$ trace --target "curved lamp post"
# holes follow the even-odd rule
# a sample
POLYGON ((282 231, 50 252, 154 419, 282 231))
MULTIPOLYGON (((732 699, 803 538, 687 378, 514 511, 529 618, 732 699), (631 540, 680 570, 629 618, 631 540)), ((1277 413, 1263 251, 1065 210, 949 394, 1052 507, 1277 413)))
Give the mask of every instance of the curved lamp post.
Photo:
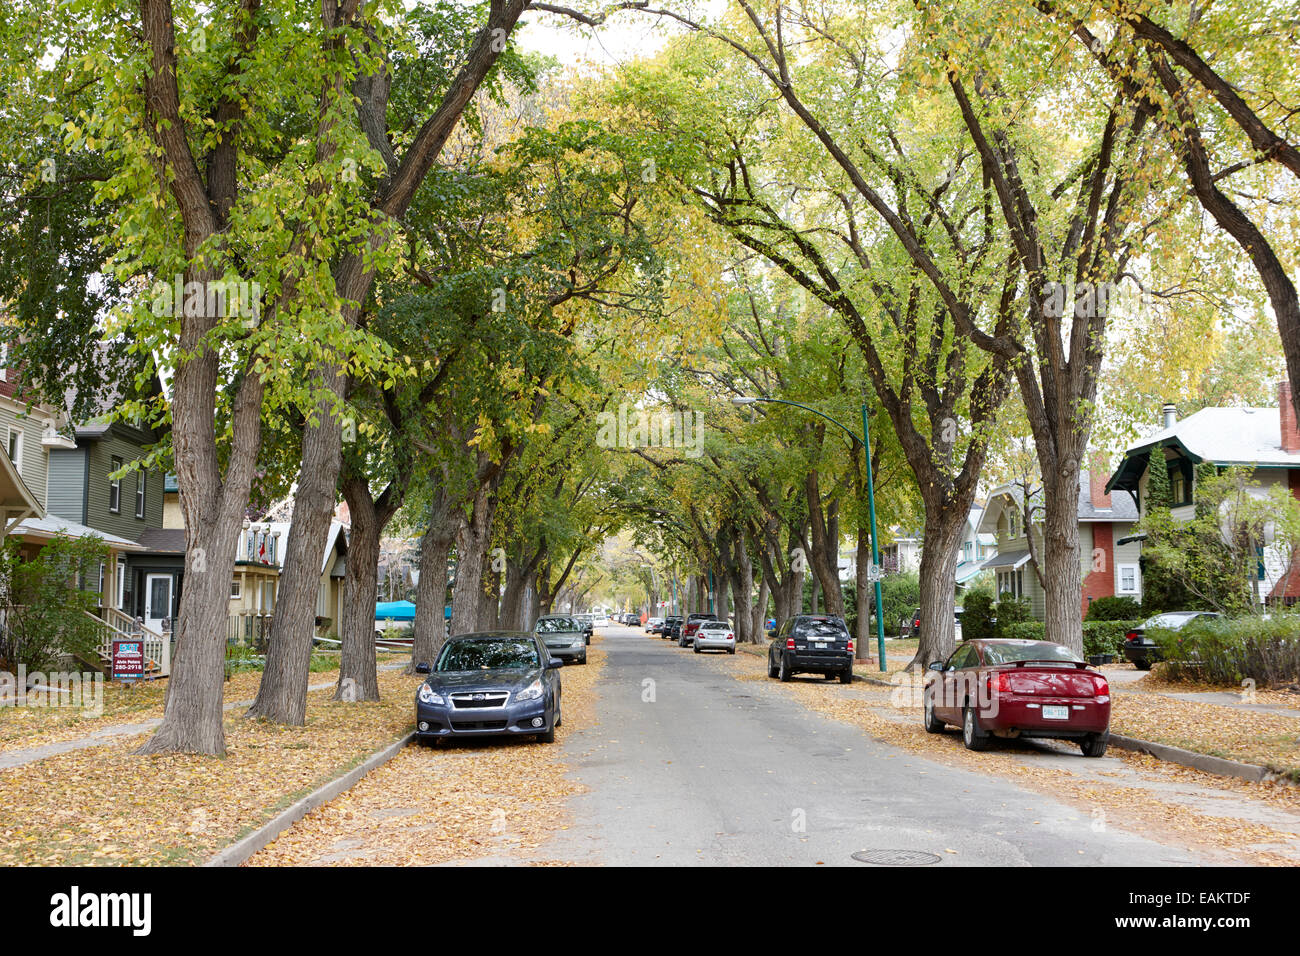
POLYGON ((867 483, 874 584, 875 611, 879 666, 881 672, 886 672, 886 658, 884 642, 882 591, 879 573, 880 560, 878 548, 876 516, 868 421, 868 406, 864 403, 861 408, 862 416, 862 434, 858 435, 846 426, 817 409, 796 402, 777 399, 746 396, 738 396, 731 399, 732 404, 741 407, 763 402, 788 405, 814 413, 844 431, 855 444, 861 444, 864 450, 865 471, 867 483))

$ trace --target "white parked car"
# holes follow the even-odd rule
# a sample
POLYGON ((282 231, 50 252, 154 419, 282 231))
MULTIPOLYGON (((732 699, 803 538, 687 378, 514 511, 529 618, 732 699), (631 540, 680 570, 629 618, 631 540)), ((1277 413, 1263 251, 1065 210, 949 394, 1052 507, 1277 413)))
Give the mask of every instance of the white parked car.
POLYGON ((645 633, 657 633, 658 629, 661 629, 663 624, 663 618, 659 617, 651 617, 646 620, 644 627, 645 633))
POLYGON ((704 650, 724 650, 731 654, 735 654, 735 636, 733 626, 727 621, 706 620, 699 623, 693 637, 693 644, 695 653, 700 653, 704 650))

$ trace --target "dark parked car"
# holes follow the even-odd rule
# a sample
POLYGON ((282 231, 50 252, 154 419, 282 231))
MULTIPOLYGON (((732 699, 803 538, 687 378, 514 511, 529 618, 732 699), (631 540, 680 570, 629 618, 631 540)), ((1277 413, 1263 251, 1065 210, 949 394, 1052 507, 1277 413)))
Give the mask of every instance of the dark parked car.
POLYGON ((989 749, 993 737, 1042 737, 1077 741, 1086 757, 1102 757, 1108 746, 1111 701, 1107 679, 1090 669, 1076 653, 1063 645, 1037 640, 974 640, 964 643, 944 662, 932 662, 928 669, 935 673, 923 691, 923 720, 926 731, 939 734, 948 723, 960 727, 966 748, 977 751, 989 749))
POLYGON ((464 634, 449 639, 433 665, 418 663, 416 672, 427 676, 416 692, 416 732, 419 742, 433 742, 448 737, 529 734, 544 742, 553 742, 556 728, 561 724, 561 682, 558 670, 563 662, 551 657, 540 640, 530 633, 501 631, 464 634))
POLYGON ((696 612, 688 614, 678 639, 679 646, 685 647, 691 645, 696 631, 703 621, 717 621, 717 615, 704 612, 696 612))
POLYGON ((571 659, 580 664, 587 664, 587 652, 588 638, 582 624, 572 617, 565 615, 545 615, 538 618, 533 631, 538 638, 542 640, 551 656, 567 660, 571 659))
POLYGON ((670 639, 679 639, 683 622, 683 618, 676 616, 671 616, 666 619, 661 631, 661 636, 670 639))
POLYGON ((1201 618, 1216 618, 1222 616, 1215 612, 1193 611, 1178 611, 1159 614, 1144 621, 1142 625, 1127 632, 1124 639, 1123 650, 1125 658, 1141 670, 1149 670, 1153 663, 1162 660, 1161 652, 1153 640, 1146 637, 1146 628, 1160 628, 1177 631, 1182 629, 1192 621, 1201 618))
POLYGON ((593 626, 594 615, 587 613, 581 613, 572 616, 583 627, 586 644, 590 645, 593 632, 593 626))
POLYGON ((786 620, 779 629, 769 631, 768 676, 786 682, 797 673, 819 673, 828 678, 839 677, 841 683, 851 683, 853 674, 854 645, 844 620, 838 616, 824 615, 799 615, 786 620))

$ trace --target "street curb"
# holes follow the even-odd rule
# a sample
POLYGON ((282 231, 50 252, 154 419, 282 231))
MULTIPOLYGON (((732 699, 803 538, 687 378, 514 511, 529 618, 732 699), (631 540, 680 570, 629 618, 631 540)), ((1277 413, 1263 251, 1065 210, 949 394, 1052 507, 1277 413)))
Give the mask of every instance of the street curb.
POLYGON ((1276 776, 1265 767, 1199 753, 1168 745, 1112 733, 1109 739, 1111 745, 1125 750, 1148 754, 1162 760, 1190 768, 1220 775, 1233 777, 1253 782, 1262 782, 1276 776))
POLYGON ((358 783, 366 775, 396 757, 415 737, 414 732, 410 732, 386 748, 373 754, 361 764, 342 776, 331 781, 299 800, 262 827, 220 851, 203 863, 202 867, 231 867, 240 865, 279 836, 282 832, 302 818, 312 809, 335 798, 358 783))

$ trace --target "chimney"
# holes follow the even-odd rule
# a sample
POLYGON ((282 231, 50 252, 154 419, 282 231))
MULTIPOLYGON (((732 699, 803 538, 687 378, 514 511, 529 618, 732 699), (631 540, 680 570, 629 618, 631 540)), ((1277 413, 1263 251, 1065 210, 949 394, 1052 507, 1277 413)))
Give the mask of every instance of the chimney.
POLYGON ((1291 387, 1289 380, 1285 378, 1279 382, 1278 391, 1280 434, 1280 442, 1282 450, 1289 453, 1300 452, 1300 433, 1297 429, 1297 422, 1291 387))
POLYGON ((1170 402, 1163 405, 1162 411, 1163 427, 1165 429, 1173 428, 1177 421, 1177 415, 1176 406, 1170 402))
POLYGON ((1106 457, 1100 453, 1094 453, 1089 463, 1090 500, 1093 508, 1100 510, 1108 510, 1112 508, 1112 502, 1111 495, 1104 490, 1109 476, 1106 457))

